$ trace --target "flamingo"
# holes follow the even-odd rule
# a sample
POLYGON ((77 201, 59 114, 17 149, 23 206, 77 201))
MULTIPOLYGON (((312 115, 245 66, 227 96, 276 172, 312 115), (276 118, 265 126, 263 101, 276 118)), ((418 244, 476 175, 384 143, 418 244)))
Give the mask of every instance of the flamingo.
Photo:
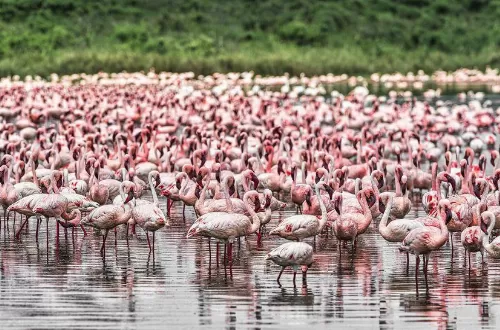
POLYGON ((415 279, 417 292, 418 294, 418 269, 420 261, 420 255, 423 255, 423 269, 427 292, 428 290, 427 272, 429 254, 433 251, 437 250, 443 246, 448 239, 448 229, 447 224, 451 221, 452 217, 451 204, 446 198, 439 201, 439 205, 441 216, 441 220, 438 228, 431 226, 424 226, 411 230, 401 243, 399 250, 410 253, 415 254, 416 258, 415 279))
POLYGON ((265 260, 270 260, 278 265, 282 267, 282 268, 277 278, 278 285, 281 287, 280 279, 283 272, 287 267, 293 267, 293 278, 294 288, 296 285, 296 273, 299 266, 300 266, 303 274, 303 287, 306 286, 307 269, 311 267, 313 260, 313 248, 309 244, 302 242, 287 242, 277 247, 268 253, 265 260))
POLYGON ((305 238, 318 235, 323 229, 327 221, 327 211, 319 191, 319 188, 325 188, 326 184, 322 181, 321 181, 315 185, 315 192, 318 199, 321 210, 321 218, 319 219, 313 215, 297 215, 289 217, 283 220, 277 227, 270 231, 269 235, 277 235, 283 238, 300 241, 305 238))

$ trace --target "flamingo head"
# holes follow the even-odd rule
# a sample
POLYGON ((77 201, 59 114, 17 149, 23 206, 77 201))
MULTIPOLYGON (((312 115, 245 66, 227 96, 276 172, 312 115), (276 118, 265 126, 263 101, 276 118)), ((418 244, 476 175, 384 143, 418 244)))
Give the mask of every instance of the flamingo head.
POLYGON ((196 236, 201 230, 198 226, 192 226, 189 230, 186 236, 186 238, 188 238, 196 236))
POLYGON ((296 179, 297 166, 294 164, 293 166, 292 164, 290 175, 293 181, 297 180, 296 179))
POLYGON ((456 182, 454 178, 449 174, 445 172, 441 172, 438 176, 438 179, 441 181, 447 182, 452 186, 452 190, 455 191, 456 191, 456 182))
POLYGON ((490 214, 491 216, 492 214, 494 219, 494 215, 491 212, 487 211, 481 213, 480 222, 480 229, 481 229, 483 233, 487 234, 491 219, 490 218, 490 214))
POLYGON ((256 188, 258 187, 260 182, 256 174, 252 171, 251 173, 250 171, 250 179, 253 183, 254 187, 254 189, 258 189, 256 188))
POLYGON ((271 190, 267 189, 265 189, 264 192, 265 201, 264 208, 265 209, 269 208, 271 204, 272 198, 272 194, 271 190))
POLYGON ((377 188, 381 190, 385 183, 384 180, 384 175, 382 171, 378 170, 374 170, 372 173, 373 178, 375 179, 377 183, 377 188))
POLYGON ((401 187, 403 196, 405 194, 406 194, 407 189, 408 185, 408 180, 406 175, 403 175, 401 178, 401 187))
POLYGON ((482 171, 484 171, 486 167, 486 157, 485 155, 481 155, 479 159, 479 169, 482 171))
POLYGON ((448 199, 441 199, 439 203, 440 208, 441 208, 444 213, 445 217, 445 223, 447 224, 452 220, 452 216, 451 205, 448 199))
POLYGON ((134 189, 129 189, 127 193, 126 198, 124 202, 124 204, 126 204, 131 201, 134 197, 134 189))
POLYGON ((321 186, 328 194, 330 199, 332 199, 334 192, 334 190, 328 185, 323 182, 321 186))
POLYGON ((496 165, 496 161, 499 155, 499 152, 495 150, 492 150, 490 154, 490 163, 493 167, 494 166, 496 165))
POLYGON ((201 188, 200 184, 196 183, 195 189, 194 193, 197 199, 200 199, 201 195, 202 187, 201 188))
POLYGON ((373 189, 369 188, 368 188, 365 193, 365 196, 369 207, 371 207, 375 204, 376 200, 376 198, 373 189))
POLYGON ((342 205, 343 201, 343 197, 341 193, 336 193, 333 198, 333 202, 335 211, 340 215, 341 213, 342 205))
POLYGON ((496 169, 493 178, 493 183, 495 187, 496 190, 500 190, 499 189, 498 181, 500 180, 500 169, 496 169))

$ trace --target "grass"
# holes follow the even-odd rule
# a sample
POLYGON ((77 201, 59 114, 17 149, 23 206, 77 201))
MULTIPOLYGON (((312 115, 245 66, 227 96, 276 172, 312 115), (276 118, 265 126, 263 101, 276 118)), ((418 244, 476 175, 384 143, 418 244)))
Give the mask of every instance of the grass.
POLYGON ((462 67, 500 67, 500 22, 496 18, 500 13, 500 1, 494 0, 340 0, 336 1, 272 0, 253 1, 245 0, 224 1, 220 0, 72 0, 0 0, 0 76, 36 74, 46 76, 52 73, 139 71, 154 68, 159 71, 193 71, 200 74, 219 72, 252 70, 260 74, 305 73, 309 75, 327 73, 363 75, 375 72, 452 70, 462 67))

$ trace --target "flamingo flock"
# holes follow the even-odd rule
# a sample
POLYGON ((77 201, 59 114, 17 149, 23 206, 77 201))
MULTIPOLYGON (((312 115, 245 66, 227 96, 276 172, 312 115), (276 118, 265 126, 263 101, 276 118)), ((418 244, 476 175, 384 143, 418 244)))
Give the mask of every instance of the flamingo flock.
POLYGON ((284 242, 265 257, 281 267, 277 282, 287 267, 292 268, 294 287, 297 269, 301 269, 305 286, 308 268, 313 267, 317 238, 334 240, 340 254, 355 253, 365 233, 376 231, 392 246, 406 254, 408 267, 410 254, 415 255, 415 282, 418 293, 420 259, 428 292, 428 263, 431 252, 444 248, 464 250, 464 260, 471 267, 471 253, 500 258, 500 240, 493 237, 500 226, 500 160, 497 139, 500 127, 499 110, 471 95, 459 103, 430 102, 412 97, 376 97, 360 86, 347 95, 326 92, 319 79, 297 79, 290 77, 274 77, 283 86, 276 91, 269 80, 246 73, 195 77, 191 74, 150 73, 53 76, 50 82, 39 79, 3 79, 0 83, 0 203, 4 211, 1 220, 5 229, 12 222, 18 241, 32 236, 24 230, 32 220, 36 223, 35 241, 44 218, 48 245, 50 232, 58 243, 61 229, 102 236, 101 255, 105 261, 108 232, 125 232, 126 240, 137 234, 137 226, 146 235, 149 251, 155 253, 155 233, 174 222, 190 223, 186 238, 208 239, 208 258, 212 258, 211 240, 216 242, 216 263, 219 268, 220 244, 224 246, 222 265, 231 269, 234 257, 234 243, 255 236, 258 246, 265 247, 267 240, 278 239, 284 242), (416 218, 409 216, 411 209, 421 205, 426 215, 416 218), (172 205, 182 205, 182 217, 172 217, 172 205), (293 208, 297 214, 283 218, 284 208, 293 208), (453 244, 455 236, 460 236, 461 247, 453 244), (21 222, 16 226, 16 215, 21 215, 21 222))

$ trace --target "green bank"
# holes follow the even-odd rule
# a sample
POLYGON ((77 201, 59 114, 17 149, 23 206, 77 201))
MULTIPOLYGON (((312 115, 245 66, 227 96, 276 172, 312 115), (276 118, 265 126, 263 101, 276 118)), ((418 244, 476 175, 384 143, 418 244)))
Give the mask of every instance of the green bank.
POLYGON ((0 75, 48 74, 53 73, 137 71, 152 68, 169 71, 192 71, 202 74, 217 72, 252 70, 260 74, 305 73, 310 75, 332 72, 364 75, 374 72, 453 70, 462 67, 500 67, 500 0, 342 0, 338 1, 270 0, 255 1, 247 0, 99 0, 0 0, 0 75))

